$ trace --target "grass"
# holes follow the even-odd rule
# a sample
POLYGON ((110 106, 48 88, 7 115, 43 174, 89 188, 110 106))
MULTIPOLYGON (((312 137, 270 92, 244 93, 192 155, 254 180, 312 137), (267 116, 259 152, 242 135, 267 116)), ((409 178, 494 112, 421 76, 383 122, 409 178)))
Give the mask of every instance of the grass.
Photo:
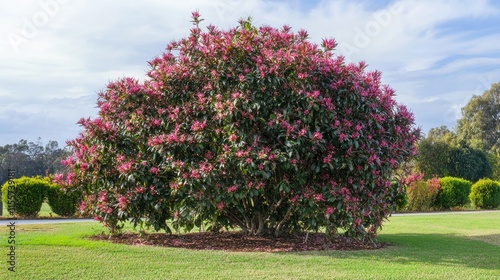
POLYGON ((7 233, 5 225, 0 229, 0 242, 4 251, 0 254, 5 260, 0 259, 0 279, 44 279, 500 279, 500 212, 481 212, 471 214, 453 213, 441 215, 415 215, 391 217, 384 227, 379 237, 381 241, 389 242, 393 245, 385 249, 372 251, 343 251, 288 253, 239 253, 219 251, 202 251, 144 246, 133 246, 88 240, 84 237, 102 232, 103 228, 98 223, 18 225, 16 238, 17 270, 15 274, 7 271, 6 257, 7 249, 7 233))

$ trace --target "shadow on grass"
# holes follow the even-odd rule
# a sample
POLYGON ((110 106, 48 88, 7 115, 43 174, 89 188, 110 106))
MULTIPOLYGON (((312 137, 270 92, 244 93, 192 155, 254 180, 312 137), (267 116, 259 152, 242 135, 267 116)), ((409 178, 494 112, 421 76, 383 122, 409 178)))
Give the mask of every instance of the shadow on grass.
POLYGON ((470 238, 476 240, 485 242, 500 247, 500 233, 498 234, 492 234, 484 235, 470 236, 470 238))
POLYGON ((285 253, 282 254, 307 255, 323 256, 325 257, 341 255, 342 258, 363 259, 367 259, 402 264, 420 263, 424 264, 437 265, 456 267, 468 267, 482 269, 500 270, 500 246, 493 244, 491 240, 498 242, 500 234, 487 235, 483 236, 472 236, 472 237, 450 234, 386 234, 380 235, 379 240, 391 244, 386 249, 374 250, 356 251, 342 252, 338 251, 285 253))

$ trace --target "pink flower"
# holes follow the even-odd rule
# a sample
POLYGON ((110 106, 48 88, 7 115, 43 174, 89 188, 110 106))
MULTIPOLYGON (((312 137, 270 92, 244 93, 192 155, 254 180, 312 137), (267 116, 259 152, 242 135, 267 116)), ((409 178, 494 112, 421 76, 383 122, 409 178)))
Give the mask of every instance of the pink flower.
POLYGON ((342 132, 339 136, 339 141, 342 142, 346 139, 346 135, 343 133, 342 132))
POLYGON ((101 191, 99 193, 99 201, 102 202, 106 202, 106 199, 107 191, 105 190, 101 191))
POLYGON ((199 131, 204 129, 206 125, 206 121, 201 122, 197 121, 195 121, 191 126, 191 130, 194 131, 199 131))
POLYGON ((232 185, 234 186, 229 187, 227 191, 229 193, 235 192, 237 190, 237 186, 236 185, 232 185))
POLYGON ((323 139, 323 135, 319 132, 314 132, 312 136, 312 140, 319 140, 323 139))
POLYGON ((223 202, 219 202, 218 204, 217 202, 217 208, 220 212, 221 211, 223 210, 225 206, 223 202))
POLYGON ((326 38, 322 40, 322 44, 321 44, 324 49, 325 47, 325 50, 329 51, 335 48, 337 44, 334 38, 326 39, 326 38))
POLYGON ((134 163, 130 162, 125 162, 127 163, 124 163, 118 166, 117 168, 120 174, 124 174, 126 173, 132 169, 132 164, 134 163))
POLYGON ((315 201, 324 201, 323 195, 321 194, 315 194, 313 198, 314 198, 315 201))
POLYGON ((327 215, 330 215, 334 212, 334 208, 332 207, 327 207, 325 211, 326 216, 327 215))
POLYGON ((84 212, 86 209, 87 205, 86 205, 85 201, 81 201, 79 208, 81 212, 84 212))
POLYGON ((237 140, 237 136, 235 134, 231 134, 229 137, 229 141, 234 142, 237 140))
POLYGON ((159 169, 156 167, 151 167, 149 170, 149 172, 155 175, 158 175, 159 173, 159 169))
POLYGON ((65 159, 60 162, 65 166, 68 166, 73 163, 73 158, 74 157, 70 156, 65 159))
POLYGON ((127 200, 124 196, 120 196, 118 199, 119 204, 119 208, 122 209, 126 206, 127 202, 127 200))
POLYGON ((141 186, 142 187, 136 187, 135 189, 137 193, 143 193, 145 191, 145 187, 141 186))
POLYGON ((151 137, 148 141, 148 146, 152 147, 156 146, 161 145, 164 143, 165 143, 165 135, 161 135, 159 136, 155 136, 151 137))
POLYGON ((62 184, 64 175, 62 174, 55 174, 54 177, 54 182, 58 184, 62 184))
POLYGON ((84 172, 88 167, 88 164, 86 163, 81 163, 80 166, 80 171, 84 172))
POLYGON ((154 126, 160 126, 161 125, 161 121, 157 119, 155 119, 151 121, 151 125, 154 126))
POLYGON ((199 179, 201 178, 201 174, 196 170, 192 170, 190 176, 190 177, 195 179, 199 179))
POLYGON ((331 162, 332 156, 330 153, 329 155, 327 155, 324 159, 323 157, 323 161, 326 165, 327 164, 331 162))
POLYGON ((170 183, 170 188, 174 190, 177 190, 179 187, 179 185, 175 183, 170 183))
POLYGON ((66 184, 71 185, 73 184, 73 180, 75 176, 75 173, 71 172, 70 171, 67 175, 66 180, 66 184))

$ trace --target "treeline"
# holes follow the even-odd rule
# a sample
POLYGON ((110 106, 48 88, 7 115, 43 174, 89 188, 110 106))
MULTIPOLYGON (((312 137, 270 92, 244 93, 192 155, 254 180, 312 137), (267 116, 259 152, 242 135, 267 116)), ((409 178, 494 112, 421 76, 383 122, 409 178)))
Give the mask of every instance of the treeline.
POLYGON ((0 146, 0 185, 7 181, 8 173, 8 169, 14 168, 16 171, 16 177, 26 176, 30 177, 39 175, 44 176, 47 174, 52 174, 63 171, 65 167, 61 164, 61 160, 69 156, 70 154, 69 150, 59 147, 58 141, 50 141, 44 145, 38 137, 37 142, 29 142, 26 140, 21 140, 17 143, 13 144, 8 144, 4 146, 0 146))
POLYGON ((425 137, 421 138, 418 144, 418 153, 415 163, 416 169, 424 174, 425 179, 450 176, 462 178, 475 182, 483 178, 488 178, 500 181, 500 83, 495 83, 486 91, 482 95, 474 96, 462 110, 462 118, 458 120, 456 128, 451 130, 444 126, 431 129, 425 137))

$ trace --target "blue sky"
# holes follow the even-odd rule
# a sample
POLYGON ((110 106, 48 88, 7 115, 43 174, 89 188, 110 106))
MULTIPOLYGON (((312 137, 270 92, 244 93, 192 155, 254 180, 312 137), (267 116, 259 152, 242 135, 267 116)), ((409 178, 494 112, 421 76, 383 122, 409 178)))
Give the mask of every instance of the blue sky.
POLYGON ((199 10, 206 24, 211 23, 222 28, 234 27, 239 18, 252 16, 256 25, 266 24, 277 27, 288 24, 296 30, 303 29, 308 31, 312 41, 317 42, 326 37, 334 37, 339 44, 336 52, 345 56, 349 62, 367 61, 370 70, 380 70, 383 74, 383 82, 396 89, 397 101, 408 106, 415 116, 416 124, 426 132, 431 128, 443 125, 453 128, 462 108, 474 94, 482 94, 493 83, 500 82, 500 1, 403 0, 399 1, 341 0, 320 1, 294 0, 290 1, 268 0, 192 0, 176 1, 146 0, 141 2, 126 0, 122 1, 26 0, 26 1, 0 1, 0 141, 0 145, 15 143, 22 139, 34 142, 40 136, 45 143, 56 139, 63 147, 65 141, 76 137, 80 129, 76 123, 81 117, 96 117, 96 95, 110 81, 127 76, 143 78, 147 68, 147 61, 160 54, 168 42, 182 38, 189 33, 191 11, 199 10))

